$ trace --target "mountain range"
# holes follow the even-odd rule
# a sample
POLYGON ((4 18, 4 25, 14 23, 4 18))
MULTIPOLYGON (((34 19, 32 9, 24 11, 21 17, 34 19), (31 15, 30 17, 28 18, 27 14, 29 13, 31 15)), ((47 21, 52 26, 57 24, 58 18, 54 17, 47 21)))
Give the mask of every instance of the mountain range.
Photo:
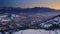
POLYGON ((12 7, 0 7, 0 14, 5 13, 20 13, 20 12, 32 14, 30 13, 34 14, 32 13, 60 13, 60 10, 57 10, 45 7, 40 7, 28 8, 18 8, 14 7, 16 8, 12 7))

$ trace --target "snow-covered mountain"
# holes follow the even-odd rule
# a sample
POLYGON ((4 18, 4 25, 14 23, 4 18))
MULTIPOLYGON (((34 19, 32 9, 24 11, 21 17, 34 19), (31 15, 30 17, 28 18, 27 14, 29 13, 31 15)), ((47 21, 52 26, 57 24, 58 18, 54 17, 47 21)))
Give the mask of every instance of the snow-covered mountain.
POLYGON ((42 28, 48 29, 49 31, 49 29, 53 30, 56 29, 60 29, 60 15, 56 15, 58 16, 55 16, 49 19, 43 23, 40 24, 42 28))
POLYGON ((60 12, 56 11, 58 10, 47 8, 41 8, 43 7, 39 8, 40 7, 30 8, 25 9, 17 8, 10 8, 12 7, 8 8, 4 7, 5 8, 0 8, 0 31, 3 31, 1 30, 6 31, 11 31, 11 30, 15 32, 16 31, 27 29, 42 29, 50 27, 56 25, 60 26, 60 15, 58 15, 60 12), (3 29, 2 30, 2 28, 3 28, 3 29))

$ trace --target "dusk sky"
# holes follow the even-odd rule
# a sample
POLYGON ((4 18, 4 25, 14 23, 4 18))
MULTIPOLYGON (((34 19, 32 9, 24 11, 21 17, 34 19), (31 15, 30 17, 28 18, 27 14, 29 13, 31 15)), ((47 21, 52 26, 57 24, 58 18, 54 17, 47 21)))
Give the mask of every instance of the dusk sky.
POLYGON ((26 8, 39 7, 47 7, 56 9, 60 9, 60 0, 0 0, 0 7, 17 7, 26 8))

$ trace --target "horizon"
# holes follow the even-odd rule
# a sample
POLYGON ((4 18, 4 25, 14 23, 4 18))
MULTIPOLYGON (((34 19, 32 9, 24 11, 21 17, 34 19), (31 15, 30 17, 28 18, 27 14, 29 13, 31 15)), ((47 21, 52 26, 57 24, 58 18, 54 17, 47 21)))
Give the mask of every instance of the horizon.
POLYGON ((59 3, 60 0, 0 0, 0 7, 16 7, 27 8, 40 7, 46 7, 58 10, 59 8, 60 10, 60 1, 59 3))
MULTIPOLYGON (((60 9, 56 9, 47 7, 30 7, 33 8, 47 8, 55 10, 60 10, 60 9)), ((28 9, 30 8, 26 8, 16 7, 4 7, 7 8, 19 8, 24 9, 28 9)), ((4 8, 2 7, 0 7, 0 8, 4 8)))

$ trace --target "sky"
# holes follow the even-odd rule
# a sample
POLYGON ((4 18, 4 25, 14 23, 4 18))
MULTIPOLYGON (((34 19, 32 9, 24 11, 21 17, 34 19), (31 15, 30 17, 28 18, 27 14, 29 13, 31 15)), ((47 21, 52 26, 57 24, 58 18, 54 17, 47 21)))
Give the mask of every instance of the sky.
POLYGON ((60 9, 60 0, 0 0, 0 7, 17 7, 26 8, 39 7, 47 7, 55 9, 60 9))

